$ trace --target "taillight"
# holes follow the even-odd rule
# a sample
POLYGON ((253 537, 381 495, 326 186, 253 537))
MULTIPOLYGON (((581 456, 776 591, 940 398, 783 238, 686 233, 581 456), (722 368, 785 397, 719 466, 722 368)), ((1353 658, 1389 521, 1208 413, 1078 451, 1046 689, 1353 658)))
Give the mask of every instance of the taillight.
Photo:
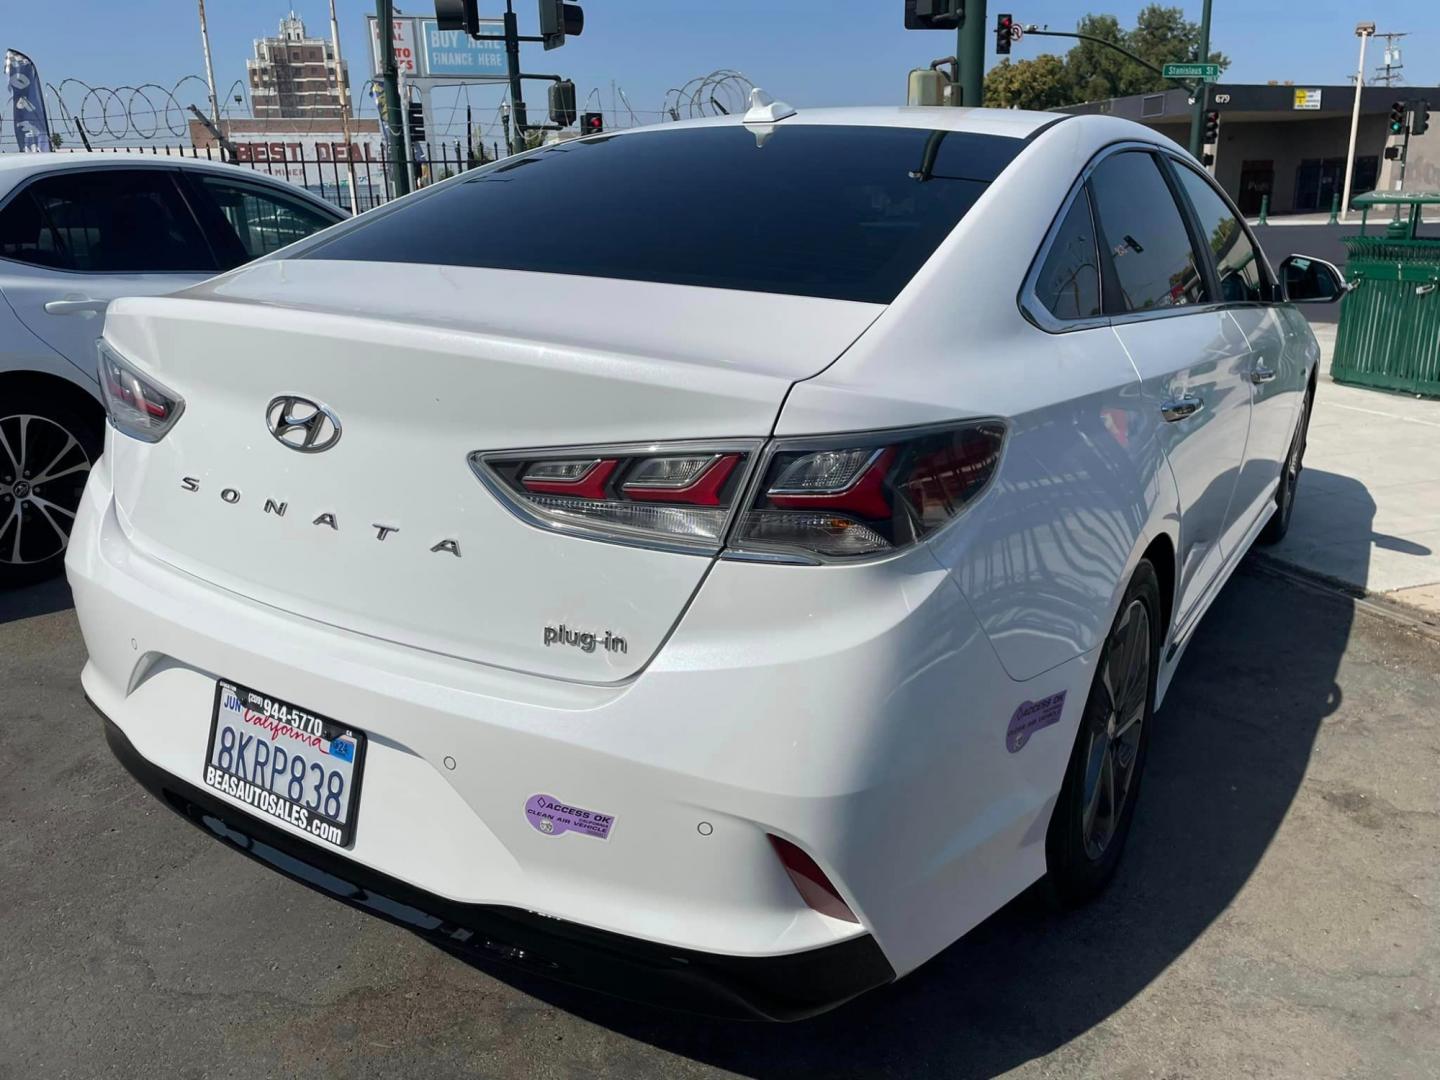
POLYGON ((470 463, 477 476, 516 513, 534 525, 597 539, 708 554, 718 552, 752 462, 760 446, 759 440, 694 443, 625 445, 565 450, 471 454, 470 463))
POLYGON ((844 560, 882 556, 919 541, 955 517, 984 490, 995 473, 1006 431, 999 420, 985 420, 934 428, 820 438, 780 439, 770 443, 745 506, 735 525, 729 544, 739 558, 751 553, 816 561, 844 560))
POLYGON ((139 371, 102 340, 97 341, 99 381, 109 420, 118 431, 144 442, 157 442, 174 426, 184 408, 182 399, 139 371))
POLYGON ((882 557, 921 540, 956 516, 985 489, 996 471, 1006 429, 998 419, 830 437, 771 440, 762 453, 760 440, 611 446, 471 454, 470 463, 477 476, 520 517, 533 525, 589 538, 705 554, 723 553, 725 557, 816 563, 882 557))

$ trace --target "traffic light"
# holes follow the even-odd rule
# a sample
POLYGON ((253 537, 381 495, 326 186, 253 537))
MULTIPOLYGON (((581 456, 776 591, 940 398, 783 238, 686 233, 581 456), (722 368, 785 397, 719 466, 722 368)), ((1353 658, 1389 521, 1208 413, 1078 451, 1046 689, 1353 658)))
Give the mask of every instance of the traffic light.
POLYGON ((1218 142, 1220 113, 1213 110, 1205 112, 1204 119, 1203 135, 1202 144, 1213 144, 1218 142))
POLYGON ((905 0, 904 15, 904 24, 907 29, 932 30, 955 30, 963 19, 964 11, 964 0, 905 0))
POLYGON ((603 113, 599 112, 585 112, 582 117, 581 124, 582 132, 587 135, 604 133, 603 113))
POLYGON ((575 84, 570 80, 561 80, 551 84, 549 90, 549 116, 552 123, 564 128, 574 124, 576 117, 576 93, 575 84))
POLYGON ((426 142, 426 134, 424 112, 422 102, 410 102, 407 106, 410 141, 413 145, 426 142))
POLYGON ((539 0, 539 19, 544 48, 548 50, 563 46, 566 36, 579 36, 583 33, 584 19, 583 9, 577 4, 568 3, 563 0, 539 0))
POLYGON ((995 34, 996 38, 996 55, 1009 55, 1011 50, 1013 23, 1012 14, 998 14, 996 20, 995 34))
POLYGON ((1405 124, 1406 101, 1394 101, 1390 107, 1389 120, 1389 134, 1398 135, 1403 133, 1405 124))
POLYGON ((1429 100, 1421 100, 1416 102, 1412 110, 1410 131, 1413 136, 1423 135, 1428 130, 1429 116, 1429 100))
POLYGON ((480 34, 479 23, 478 0, 435 0, 435 8, 438 30, 462 30, 469 36, 476 37, 480 34))

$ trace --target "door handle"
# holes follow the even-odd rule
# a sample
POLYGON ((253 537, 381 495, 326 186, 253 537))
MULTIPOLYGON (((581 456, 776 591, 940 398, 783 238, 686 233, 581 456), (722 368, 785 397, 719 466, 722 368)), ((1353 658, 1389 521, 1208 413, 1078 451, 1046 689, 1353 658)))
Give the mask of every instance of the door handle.
POLYGON ((108 301, 79 296, 72 296, 64 299, 47 301, 44 305, 45 312, 54 315, 80 315, 86 317, 104 313, 108 305, 108 301))
POLYGON ((1167 422, 1174 422, 1188 418, 1197 414, 1203 409, 1203 403, 1201 399, 1192 395, 1186 395, 1181 397, 1167 400, 1160 407, 1163 418, 1167 422))
POLYGON ((1250 373, 1250 379, 1253 384, 1263 384, 1273 381, 1276 377, 1276 372, 1266 366, 1262 360, 1256 362, 1250 373))

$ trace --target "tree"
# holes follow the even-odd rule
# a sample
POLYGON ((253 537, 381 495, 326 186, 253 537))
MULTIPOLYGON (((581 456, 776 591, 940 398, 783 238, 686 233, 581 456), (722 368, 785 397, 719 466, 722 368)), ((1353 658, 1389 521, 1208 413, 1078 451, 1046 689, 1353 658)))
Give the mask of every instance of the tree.
MULTIPOLYGON (((1153 3, 1140 10, 1133 30, 1125 31, 1113 15, 1088 15, 1080 21, 1076 30, 1118 44, 1157 68, 1168 62, 1183 62, 1199 59, 1199 25, 1185 20, 1183 9, 1153 3)), ((1120 53, 1094 42, 1081 41, 1066 55, 1067 70, 1081 100, 1086 101, 1161 91, 1175 85, 1120 53)), ((1229 67, 1230 60, 1219 52, 1212 52, 1208 59, 1224 68, 1229 67)))
MULTIPOLYGON (((995 106, 1046 109, 1062 105, 1164 90, 1175 85, 1119 52, 1093 41, 1079 41, 1061 58, 1045 53, 1032 60, 1011 61, 1007 58, 986 74, 984 103, 995 106)), ((1123 47, 1158 68, 1167 62, 1182 62, 1198 59, 1199 25, 1185 20, 1183 9, 1151 3, 1139 12, 1134 29, 1126 30, 1114 15, 1088 14, 1078 22, 1077 31, 1123 47)), ((1212 51, 1208 59, 1225 69, 1231 62, 1222 53, 1212 51)))
POLYGON ((1045 110, 1072 103, 1074 99, 1074 89, 1063 59, 1053 54, 1043 54, 1032 59, 1023 59, 1013 63, 1008 57, 989 71, 984 79, 984 104, 989 107, 1045 110))

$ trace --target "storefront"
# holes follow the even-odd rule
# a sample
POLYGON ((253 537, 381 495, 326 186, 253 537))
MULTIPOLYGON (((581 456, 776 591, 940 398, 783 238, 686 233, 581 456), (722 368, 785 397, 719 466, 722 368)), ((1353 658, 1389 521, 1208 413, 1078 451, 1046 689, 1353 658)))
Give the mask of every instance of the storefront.
MULTIPOLYGON (((1213 174, 1245 214, 1258 214, 1262 199, 1268 195, 1271 214, 1326 212, 1343 186, 1354 96, 1352 86, 1215 84, 1210 89, 1210 108, 1219 114, 1219 140, 1214 149, 1213 174)), ((1384 158, 1392 102, 1429 100, 1440 126, 1440 87, 1380 86, 1363 88, 1351 188, 1351 196, 1372 190, 1390 179, 1384 158)), ((1059 111, 1116 115, 1142 123, 1186 145, 1189 136, 1191 107, 1187 90, 1176 89, 1154 94, 1138 95, 1067 107, 1059 111)))

